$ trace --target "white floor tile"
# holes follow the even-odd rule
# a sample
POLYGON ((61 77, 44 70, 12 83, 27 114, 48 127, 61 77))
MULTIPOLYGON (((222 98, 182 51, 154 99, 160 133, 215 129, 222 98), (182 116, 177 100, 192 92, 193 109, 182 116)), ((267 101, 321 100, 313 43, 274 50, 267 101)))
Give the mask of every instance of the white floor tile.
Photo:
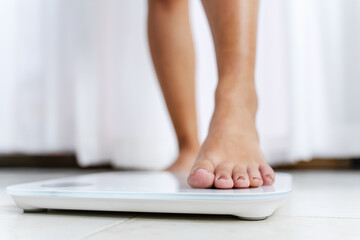
POLYGON ((320 217, 332 217, 355 218, 360 218, 360 171, 297 171, 292 173, 294 179, 293 192, 290 200, 281 208, 276 213, 278 216, 297 216, 320 217))
POLYGON ((44 213, 29 213, 25 214, 21 212, 16 212, 14 211, 12 215, 5 215, 7 216, 0 215, 0 239, 28 239, 47 240, 51 239, 58 240, 79 239, 85 236, 126 220, 133 216, 135 214, 116 214, 80 212, 60 211, 44 213))
POLYGON ((313 218, 301 217, 286 217, 274 216, 263 221, 243 221, 239 220, 234 217, 218 217, 180 216, 174 215, 170 216, 158 215, 147 215, 134 218, 111 227, 85 238, 91 240, 114 239, 142 239, 173 240, 194 239, 198 240, 203 239, 209 240, 236 239, 249 239, 253 240, 276 239, 284 239, 288 240, 293 239, 297 239, 301 240, 308 239, 325 239, 329 240, 334 239, 357 239, 360 234, 360 219, 313 218))

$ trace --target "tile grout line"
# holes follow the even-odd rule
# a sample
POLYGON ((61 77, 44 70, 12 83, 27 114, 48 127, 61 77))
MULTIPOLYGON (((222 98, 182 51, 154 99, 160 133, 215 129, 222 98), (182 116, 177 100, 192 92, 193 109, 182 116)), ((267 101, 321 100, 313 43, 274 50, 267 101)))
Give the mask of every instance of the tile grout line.
POLYGON ((360 220, 360 217, 345 217, 329 216, 292 216, 280 215, 276 215, 276 217, 280 217, 293 218, 309 218, 326 219, 337 219, 342 220, 340 219, 347 220, 360 220))
POLYGON ((113 227, 117 225, 125 223, 130 220, 135 218, 139 215, 137 214, 132 217, 125 219, 121 221, 116 222, 112 224, 108 225, 97 230, 80 238, 81 239, 85 239, 92 236, 105 230, 113 227))

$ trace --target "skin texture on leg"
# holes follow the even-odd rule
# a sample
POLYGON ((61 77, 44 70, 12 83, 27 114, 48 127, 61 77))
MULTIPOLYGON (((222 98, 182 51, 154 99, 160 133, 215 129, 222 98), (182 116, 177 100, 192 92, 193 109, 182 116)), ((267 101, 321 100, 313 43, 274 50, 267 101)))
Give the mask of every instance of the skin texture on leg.
POLYGON ((199 144, 197 130, 197 126, 195 96, 195 61, 193 44, 189 19, 188 0, 148 0, 148 37, 150 50, 156 72, 173 124, 176 133, 179 146, 179 156, 175 163, 167 170, 174 171, 189 171, 195 159, 199 149, 199 144))
POLYGON ((263 185, 271 185, 274 181, 274 173, 271 167, 267 164, 259 146, 259 140, 255 124, 257 105, 257 98, 254 79, 256 44, 257 18, 258 2, 254 0, 228 0, 224 1, 212 0, 203 0, 203 5, 206 12, 212 33, 216 52, 219 80, 215 97, 215 108, 207 137, 202 145, 194 165, 189 175, 188 180, 189 185, 196 188, 207 188, 211 187, 220 188, 236 188, 257 187, 263 185))

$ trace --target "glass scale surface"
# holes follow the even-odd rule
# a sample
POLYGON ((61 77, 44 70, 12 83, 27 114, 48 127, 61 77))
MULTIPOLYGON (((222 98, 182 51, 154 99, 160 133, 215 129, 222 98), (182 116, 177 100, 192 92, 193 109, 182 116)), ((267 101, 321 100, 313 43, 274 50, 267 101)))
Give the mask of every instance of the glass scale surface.
POLYGON ((186 181, 186 175, 178 175, 167 172, 131 171, 119 171, 90 174, 21 184, 14 185, 7 188, 7 193, 11 195, 17 206, 27 212, 32 212, 50 209, 84 210, 105 211, 144 212, 178 213, 199 214, 230 214, 246 219, 257 220, 264 219, 269 216, 284 203, 291 193, 292 178, 290 174, 284 173, 276 173, 275 182, 272 186, 263 186, 258 188, 236 189, 196 189, 189 187, 186 181))

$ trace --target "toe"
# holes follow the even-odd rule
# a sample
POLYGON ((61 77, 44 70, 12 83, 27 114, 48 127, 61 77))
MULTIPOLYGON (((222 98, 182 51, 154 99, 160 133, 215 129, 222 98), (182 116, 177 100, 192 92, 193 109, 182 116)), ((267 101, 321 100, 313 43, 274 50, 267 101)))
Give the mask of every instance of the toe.
POLYGON ((246 168, 238 166, 236 166, 233 168, 233 172, 232 176, 233 176, 234 187, 239 188, 248 188, 250 185, 250 183, 248 175, 246 171, 246 168))
POLYGON ((247 171, 249 178, 250 182, 250 186, 253 187, 259 187, 263 185, 263 181, 258 167, 256 166, 251 166, 253 167, 248 167, 247 171))
POLYGON ((196 162, 192 169, 192 170, 187 179, 188 184, 192 187, 195 188, 210 188, 213 186, 214 180, 214 166, 212 162, 208 160, 204 160, 196 162))
POLYGON ((271 185, 273 184, 275 179, 275 175, 273 170, 269 165, 265 164, 263 166, 262 164, 259 168, 263 181, 264 185, 271 185))
POLYGON ((224 189, 233 188, 234 184, 233 180, 232 179, 232 171, 233 167, 230 165, 225 163, 217 166, 215 170, 215 176, 214 187, 224 189))

